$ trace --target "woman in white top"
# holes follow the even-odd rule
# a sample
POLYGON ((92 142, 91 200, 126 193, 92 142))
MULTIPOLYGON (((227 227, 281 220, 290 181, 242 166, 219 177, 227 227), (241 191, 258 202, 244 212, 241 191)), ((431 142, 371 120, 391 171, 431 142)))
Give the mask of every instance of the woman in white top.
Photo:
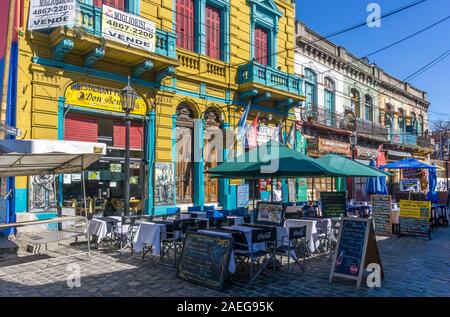
POLYGON ((282 200, 282 187, 281 182, 278 181, 276 184, 276 186, 273 190, 273 201, 276 202, 281 202, 282 200))

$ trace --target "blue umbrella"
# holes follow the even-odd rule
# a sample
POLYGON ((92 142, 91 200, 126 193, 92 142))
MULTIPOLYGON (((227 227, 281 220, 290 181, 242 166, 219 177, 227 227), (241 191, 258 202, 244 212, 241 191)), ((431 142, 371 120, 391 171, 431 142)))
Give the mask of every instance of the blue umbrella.
MULTIPOLYGON (((366 185, 365 190, 368 195, 387 195, 388 193, 386 183, 386 177, 382 176, 383 177, 372 177, 368 178, 366 185)), ((371 160, 369 166, 373 168, 376 168, 376 164, 375 160, 371 160)))
POLYGON ((432 203, 436 203, 439 201, 438 196, 438 194, 436 190, 437 188, 437 170, 434 164, 433 166, 434 167, 429 170, 429 190, 427 196, 427 200, 431 201, 432 203))
POLYGON ((432 166, 424 163, 414 158, 407 158, 402 160, 385 165, 379 167, 383 170, 386 169, 431 169, 434 167, 432 166))

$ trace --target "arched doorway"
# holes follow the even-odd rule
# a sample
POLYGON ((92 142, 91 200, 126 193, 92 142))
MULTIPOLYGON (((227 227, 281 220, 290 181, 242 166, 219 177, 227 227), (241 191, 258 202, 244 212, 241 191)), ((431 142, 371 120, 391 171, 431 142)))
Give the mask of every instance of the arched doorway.
MULTIPOLYGON (((222 122, 219 112, 213 108, 208 108, 205 113, 204 145, 204 172, 218 165, 218 161, 222 161, 223 139, 223 135, 220 126, 222 122)), ((219 191, 217 178, 210 178, 208 173, 204 173, 205 180, 204 186, 205 190, 204 194, 205 203, 214 203, 218 202, 218 195, 219 191)))
POLYGON ((194 137, 194 109, 189 105, 184 103, 177 106, 176 137, 176 202, 181 204, 186 203, 193 203, 193 191, 194 187, 193 174, 193 164, 194 160, 193 158, 194 154, 193 149, 194 137))

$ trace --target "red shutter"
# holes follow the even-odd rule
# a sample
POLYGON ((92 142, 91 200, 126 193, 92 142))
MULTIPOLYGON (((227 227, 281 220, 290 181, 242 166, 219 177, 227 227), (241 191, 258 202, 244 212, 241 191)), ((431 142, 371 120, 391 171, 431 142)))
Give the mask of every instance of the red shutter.
POLYGON ((67 140, 79 141, 94 142, 98 142, 98 124, 96 119, 75 115, 70 114, 66 116, 64 123, 64 139, 67 140))
POLYGON ((255 28, 254 39, 254 48, 255 56, 257 63, 265 65, 269 64, 268 63, 268 35, 267 31, 261 28, 257 27, 255 28))
POLYGON ((215 8, 210 6, 206 6, 206 55, 216 59, 220 59, 220 49, 221 41, 220 34, 221 36, 220 23, 220 11, 215 8))
POLYGON ((176 13, 177 11, 176 21, 177 46, 194 52, 194 40, 195 42, 194 33, 194 19, 195 21, 194 12, 194 0, 177 0, 176 7, 176 13))
MULTIPOLYGON (((132 123, 130 129, 130 147, 136 149, 143 149, 143 140, 144 128, 142 124, 132 123)), ((125 148, 125 126, 123 122, 114 122, 113 133, 113 143, 114 147, 125 148)))
POLYGON ((118 9, 124 11, 125 5, 125 0, 94 0, 94 5, 100 7, 104 4, 118 9))

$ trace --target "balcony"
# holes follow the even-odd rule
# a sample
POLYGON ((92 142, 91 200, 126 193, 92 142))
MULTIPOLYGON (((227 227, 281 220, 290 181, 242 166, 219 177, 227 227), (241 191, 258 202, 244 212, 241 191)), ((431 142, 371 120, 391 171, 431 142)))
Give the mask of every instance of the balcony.
POLYGON ((304 117, 310 125, 311 124, 334 129, 338 129, 347 130, 348 124, 345 119, 345 115, 342 113, 340 113, 319 107, 311 107, 305 111, 304 117))
POLYGON ((389 135, 387 127, 384 127, 381 125, 373 122, 367 121, 361 118, 356 118, 356 131, 359 135, 369 139, 386 142, 384 141, 389 141, 389 135))
POLYGON ((417 141, 418 137, 415 133, 407 132, 400 130, 394 130, 392 133, 391 140, 393 143, 411 146, 418 146, 417 141))
POLYGON ((102 8, 91 4, 87 4, 82 0, 77 0, 76 22, 73 27, 58 27, 47 32, 38 31, 29 33, 32 41, 40 46, 48 46, 50 52, 50 56, 41 56, 52 58, 58 61, 63 61, 70 52, 71 57, 66 60, 74 64, 84 64, 84 66, 92 67, 99 59, 107 59, 123 66, 138 66, 141 62, 144 65, 143 70, 158 69, 162 69, 172 66, 177 66, 176 53, 176 35, 173 33, 156 29, 155 48, 154 52, 132 47, 113 41, 106 41, 102 34, 102 8))
POLYGON ((210 58, 210 57, 178 48, 177 51, 177 57, 179 62, 179 66, 177 70, 177 74, 181 76, 186 75, 190 77, 201 76, 202 81, 211 81, 215 84, 220 83, 228 83, 230 78, 226 63, 222 61, 210 58))
POLYGON ((417 145, 423 148, 428 148, 433 149, 434 147, 433 139, 429 137, 421 136, 417 136, 417 145))
POLYGON ((298 76, 286 73, 266 65, 262 65, 253 61, 239 67, 238 72, 237 79, 240 91, 248 91, 254 89, 264 93, 270 93, 274 101, 281 100, 288 98, 292 98, 295 101, 304 100, 303 91, 303 79, 298 76))

